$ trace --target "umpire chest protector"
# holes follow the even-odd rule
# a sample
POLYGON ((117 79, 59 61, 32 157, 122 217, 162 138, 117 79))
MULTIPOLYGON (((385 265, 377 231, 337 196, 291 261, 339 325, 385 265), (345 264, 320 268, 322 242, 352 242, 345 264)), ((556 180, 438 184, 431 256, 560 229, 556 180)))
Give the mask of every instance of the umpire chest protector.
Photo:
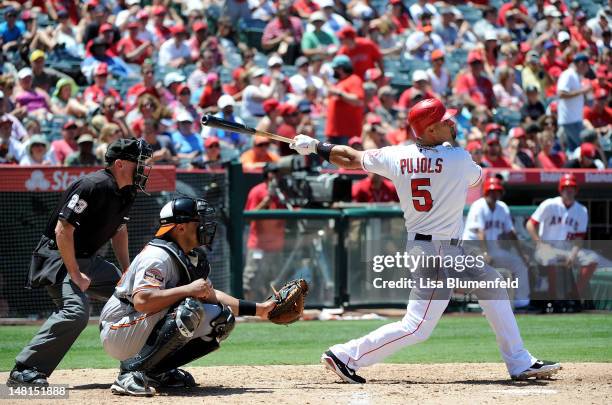
POLYGON ((175 242, 159 238, 155 238, 148 243, 148 245, 160 248, 167 252, 173 259, 180 271, 179 284, 176 286, 180 286, 188 284, 199 278, 207 279, 211 270, 210 265, 205 254, 202 249, 194 249, 193 252, 198 256, 197 265, 193 264, 189 256, 185 254, 179 246, 175 242))

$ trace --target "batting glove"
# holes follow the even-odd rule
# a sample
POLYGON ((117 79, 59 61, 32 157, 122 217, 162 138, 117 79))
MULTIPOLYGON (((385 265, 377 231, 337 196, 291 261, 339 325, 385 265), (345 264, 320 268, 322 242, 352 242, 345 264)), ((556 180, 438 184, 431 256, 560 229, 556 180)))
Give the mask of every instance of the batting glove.
POLYGON ((295 136, 292 143, 288 146, 292 149, 296 151, 301 155, 307 155, 311 154, 316 153, 316 147, 319 141, 306 135, 300 135, 295 136))

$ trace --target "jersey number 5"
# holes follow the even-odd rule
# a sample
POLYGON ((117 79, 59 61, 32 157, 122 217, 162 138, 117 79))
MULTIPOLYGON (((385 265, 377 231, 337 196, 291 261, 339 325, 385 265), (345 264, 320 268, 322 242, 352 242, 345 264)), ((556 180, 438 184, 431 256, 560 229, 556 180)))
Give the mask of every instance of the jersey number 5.
POLYGON ((430 191, 424 188, 431 186, 430 182, 430 178, 416 178, 411 180, 411 188, 413 205, 416 210, 420 212, 427 212, 431 210, 433 204, 433 200, 430 191))

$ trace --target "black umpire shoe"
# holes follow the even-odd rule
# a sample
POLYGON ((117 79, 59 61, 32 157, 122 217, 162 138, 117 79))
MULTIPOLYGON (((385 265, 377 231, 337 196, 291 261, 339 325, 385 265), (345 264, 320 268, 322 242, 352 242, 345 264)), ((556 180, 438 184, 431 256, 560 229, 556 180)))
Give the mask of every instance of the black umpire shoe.
POLYGON ((366 381, 363 377, 359 376, 351 369, 342 362, 328 349, 321 357, 321 363, 323 363, 327 369, 331 370, 335 373, 344 381, 348 383, 357 384, 362 384, 366 382, 366 381))
POLYGON ((150 385, 156 388, 186 388, 195 387, 197 384, 193 376, 188 372, 182 369, 175 368, 165 372, 157 374, 147 374, 148 381, 150 385))
POLYGON ((33 386, 46 387, 49 385, 47 379, 47 375, 37 370, 36 367, 32 367, 22 366, 16 365, 11 371, 8 378, 7 382, 7 386, 33 386))
POLYGON ((517 375, 510 376, 514 380, 526 380, 530 378, 541 379, 550 378, 554 374, 555 374, 562 369, 561 364, 553 362, 544 360, 537 360, 531 367, 517 375))

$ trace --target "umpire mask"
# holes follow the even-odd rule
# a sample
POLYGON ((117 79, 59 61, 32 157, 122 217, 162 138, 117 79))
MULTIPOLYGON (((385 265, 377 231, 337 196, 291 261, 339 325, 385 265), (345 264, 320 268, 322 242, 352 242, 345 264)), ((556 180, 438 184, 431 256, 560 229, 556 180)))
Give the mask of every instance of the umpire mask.
POLYGON ((130 139, 119 139, 109 145, 105 157, 107 164, 110 165, 117 159, 129 161, 136 163, 136 168, 133 175, 133 186, 146 193, 146 184, 148 180, 152 166, 146 161, 152 157, 152 149, 144 140, 132 138, 130 139))

